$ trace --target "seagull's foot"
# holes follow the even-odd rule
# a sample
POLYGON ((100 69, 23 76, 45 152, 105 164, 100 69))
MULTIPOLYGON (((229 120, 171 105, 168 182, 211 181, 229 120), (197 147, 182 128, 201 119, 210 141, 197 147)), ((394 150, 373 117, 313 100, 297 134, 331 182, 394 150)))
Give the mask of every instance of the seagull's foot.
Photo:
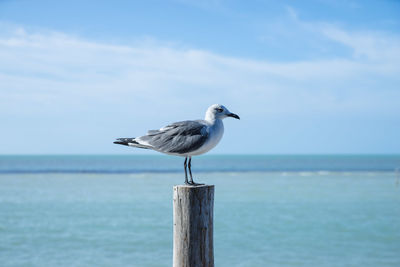
POLYGON ((192 181, 191 183, 190 181, 190 185, 196 186, 201 185, 205 185, 202 183, 197 183, 192 181))
POLYGON ((194 186, 205 185, 202 183, 198 183, 191 181, 185 181, 184 185, 185 183, 185 185, 194 186))

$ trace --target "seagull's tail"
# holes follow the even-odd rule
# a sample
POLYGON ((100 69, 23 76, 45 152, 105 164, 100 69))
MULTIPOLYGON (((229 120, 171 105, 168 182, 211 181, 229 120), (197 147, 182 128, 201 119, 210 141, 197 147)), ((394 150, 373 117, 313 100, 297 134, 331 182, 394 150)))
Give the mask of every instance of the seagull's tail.
POLYGON ((151 147, 143 144, 141 144, 134 138, 118 138, 117 141, 112 142, 115 144, 118 144, 128 146, 136 147, 146 149, 151 149, 151 147))

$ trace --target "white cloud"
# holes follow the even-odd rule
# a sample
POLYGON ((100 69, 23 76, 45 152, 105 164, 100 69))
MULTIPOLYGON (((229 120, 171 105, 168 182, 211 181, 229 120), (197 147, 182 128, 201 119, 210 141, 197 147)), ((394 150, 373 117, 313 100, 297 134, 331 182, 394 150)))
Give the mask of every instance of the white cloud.
POLYGON ((350 33, 330 25, 324 28, 320 28, 321 34, 354 49, 354 57, 292 62, 277 62, 261 61, 223 56, 206 51, 183 48, 154 43, 150 46, 142 44, 126 45, 105 44, 57 32, 28 32, 22 28, 4 29, 0 35, 0 109, 3 114, 20 114, 36 112, 43 114, 55 113, 60 114, 70 111, 72 105, 76 111, 89 109, 125 112, 129 110, 133 113, 149 109, 148 116, 158 116, 158 110, 163 108, 178 116, 182 109, 203 110, 210 104, 218 101, 242 108, 253 107, 246 113, 260 116, 278 114, 295 114, 301 112, 359 112, 372 111, 381 112, 397 110, 391 98, 400 96, 395 84, 387 87, 393 91, 388 98, 386 93, 379 90, 381 86, 375 82, 369 83, 372 79, 377 79, 387 86, 387 81, 397 81, 400 73, 398 37, 375 35, 371 33, 350 33), (376 98, 382 102, 376 104, 376 98), (149 104, 158 109, 149 108, 149 104))
POLYGON ((355 58, 361 58, 365 57, 370 60, 378 61, 382 61, 385 63, 392 63, 400 59, 400 38, 397 36, 393 36, 386 34, 374 32, 348 32, 328 25, 321 29, 322 33, 329 38, 353 49, 355 58))

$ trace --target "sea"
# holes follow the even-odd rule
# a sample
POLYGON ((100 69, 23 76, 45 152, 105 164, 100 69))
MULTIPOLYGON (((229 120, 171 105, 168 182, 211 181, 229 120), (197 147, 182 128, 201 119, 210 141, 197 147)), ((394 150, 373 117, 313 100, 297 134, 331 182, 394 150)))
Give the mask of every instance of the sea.
MULTIPOLYGON (((206 155, 193 158, 192 167, 195 181, 215 185, 214 230, 214 248, 215 266, 307 266, 328 267, 360 266, 365 267, 400 266, 400 155, 206 155)), ((172 266, 172 205, 173 185, 184 183, 183 158, 159 155, 92 155, 88 156, 32 155, 26 156, 0 156, 0 267, 23 266, 172 266)))

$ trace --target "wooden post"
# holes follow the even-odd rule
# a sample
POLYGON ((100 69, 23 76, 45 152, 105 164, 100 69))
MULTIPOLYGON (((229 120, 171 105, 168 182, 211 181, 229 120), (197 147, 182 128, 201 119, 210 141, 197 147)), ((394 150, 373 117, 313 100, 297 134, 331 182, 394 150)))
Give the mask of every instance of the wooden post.
POLYGON ((202 185, 196 186, 179 185, 174 186, 173 199, 173 219, 174 223, 173 230, 173 267, 214 267, 213 241, 213 217, 214 195, 214 185, 202 185))

